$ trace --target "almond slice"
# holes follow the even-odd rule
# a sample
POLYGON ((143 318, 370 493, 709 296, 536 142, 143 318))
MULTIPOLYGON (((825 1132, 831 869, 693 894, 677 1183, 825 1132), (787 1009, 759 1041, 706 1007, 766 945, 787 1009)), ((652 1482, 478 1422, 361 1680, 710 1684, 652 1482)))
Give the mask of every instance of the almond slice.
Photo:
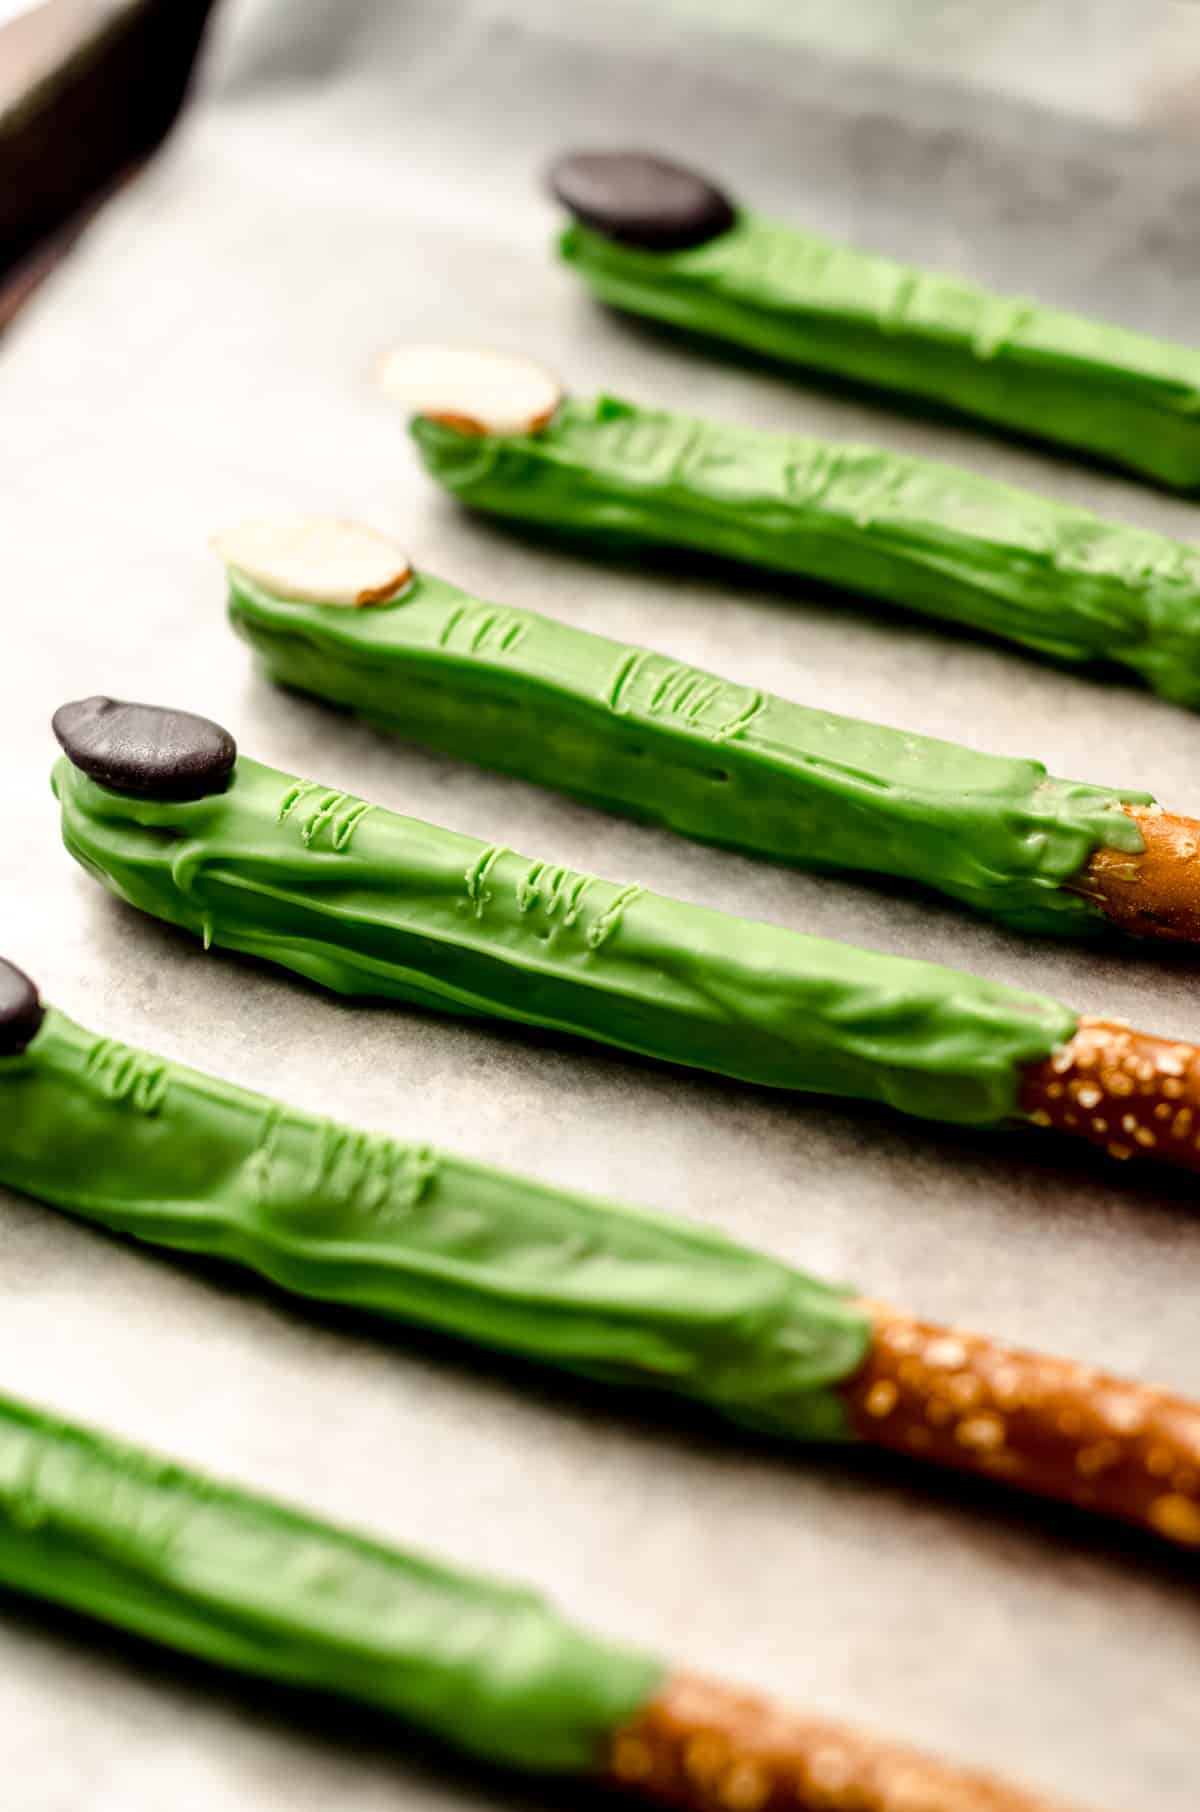
POLYGON ((470 434, 504 436, 532 432, 548 423, 562 401, 563 388, 551 372, 530 358, 480 347, 419 343, 396 348, 384 358, 379 374, 383 392, 413 412, 470 434))
POLYGON ((411 578, 412 569, 405 553, 391 540, 369 528, 334 518, 311 517, 247 521, 214 538, 213 547, 225 564, 281 599, 341 606, 361 606, 387 602, 396 596, 411 578))

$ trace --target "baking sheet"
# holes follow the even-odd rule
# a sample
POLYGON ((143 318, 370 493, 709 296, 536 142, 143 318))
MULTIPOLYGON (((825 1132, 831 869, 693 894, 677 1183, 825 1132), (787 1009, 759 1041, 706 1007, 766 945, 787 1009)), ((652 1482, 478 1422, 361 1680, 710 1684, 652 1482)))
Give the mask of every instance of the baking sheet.
MULTIPOLYGON (((795 874, 715 852, 399 745, 268 688, 225 628, 211 531, 248 513, 313 509, 360 516, 400 535, 418 563, 462 584, 830 707, 1045 760, 1055 772, 1154 789, 1168 806, 1197 808, 1200 722, 1118 682, 1078 677, 912 619, 671 563, 601 567, 465 516, 422 479, 371 373, 378 354, 400 336, 464 336, 542 355, 582 391, 600 386, 767 427, 826 430, 944 456, 1173 533, 1194 534, 1197 506, 993 439, 713 359, 599 310, 548 257, 554 218, 535 181, 563 143, 641 141, 705 162, 754 203, 875 246, 1181 336, 1195 331, 1200 193, 1193 151, 800 51, 727 41, 637 12, 535 3, 232 0, 194 110, 165 155, 104 216, 0 353, 0 480, 8 629, 0 669, 1 947, 83 1022, 349 1120, 711 1222, 794 1261, 926 1312, 1200 1394, 1200 1244, 1191 1183, 1123 1170, 1035 1137, 943 1133, 876 1112, 768 1094, 482 1025, 340 1004, 280 975, 199 947, 113 903, 62 854, 47 785, 52 708, 93 690, 172 703, 219 717, 255 756, 513 847, 757 917, 968 967, 1181 1037, 1200 1028, 1196 962, 1023 942, 915 893, 795 874)), ((228 1273, 160 1258, 0 1191, 0 1385, 387 1537, 537 1583, 578 1619, 830 1714, 851 1717, 1103 1807, 1195 1808, 1195 1691, 1200 1641, 1195 1569, 1122 1534, 856 1456, 781 1455, 671 1410, 660 1413, 414 1336, 370 1334, 228 1273)), ((0 1802, 24 1812, 261 1812, 564 1805, 561 1788, 509 1789, 369 1720, 323 1713, 7 1600, 0 1607, 0 1802)))

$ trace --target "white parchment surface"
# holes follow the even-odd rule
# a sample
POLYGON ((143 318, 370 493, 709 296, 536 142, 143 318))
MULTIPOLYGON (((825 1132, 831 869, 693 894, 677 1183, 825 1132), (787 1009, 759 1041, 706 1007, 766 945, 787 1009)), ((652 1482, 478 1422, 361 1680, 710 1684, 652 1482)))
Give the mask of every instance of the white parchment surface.
MULTIPOLYGON (((467 0, 229 0, 194 108, 167 150, 115 204, 0 348, 0 484, 6 629, 0 654, 0 946, 84 1023, 359 1123, 712 1222, 802 1264, 929 1313, 1200 1393, 1200 1231, 1190 1183, 1132 1173, 1036 1137, 947 1134, 876 1112, 760 1093, 499 1029, 347 1004, 195 944, 116 905, 62 853, 47 783, 54 706, 95 690, 189 707, 223 720, 256 757, 524 851, 781 923, 971 968, 1178 1036, 1200 1036, 1197 963, 1022 941, 914 893, 801 875, 721 854, 390 742, 268 688, 227 629, 210 532, 247 514, 309 509, 358 516, 402 537, 416 563, 467 586, 825 706, 1044 760, 1059 774, 1150 788, 1175 808, 1200 811, 1200 721, 1106 677, 1082 678, 898 614, 660 568, 602 567, 468 518, 426 483, 371 375, 379 353, 401 336, 467 337, 538 354, 582 392, 599 386, 766 427, 803 427, 932 452, 1186 537, 1200 522, 1197 506, 987 437, 714 360, 602 312, 554 265, 539 169, 564 143, 643 143, 701 161, 754 204, 869 244, 1186 337, 1200 322, 1200 182, 1193 151, 797 51, 727 42, 638 8, 467 0)), ((244 1281, 138 1249, 0 1191, 0 1385, 388 1537, 538 1583, 577 1618, 820 1710, 855 1718, 1103 1807, 1194 1812, 1200 1615, 1194 1570, 1069 1518, 847 1457, 784 1456, 416 1338, 373 1336, 244 1281)), ((0 1804, 17 1812, 321 1812, 566 1804, 447 1768, 408 1739, 167 1661, 96 1629, 0 1603, 0 1804)))

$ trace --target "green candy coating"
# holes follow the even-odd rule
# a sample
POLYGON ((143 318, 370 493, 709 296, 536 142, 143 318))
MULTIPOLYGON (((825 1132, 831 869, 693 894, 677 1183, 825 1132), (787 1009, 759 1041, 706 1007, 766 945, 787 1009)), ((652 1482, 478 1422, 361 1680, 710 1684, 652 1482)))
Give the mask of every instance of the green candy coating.
POLYGON ((67 849, 126 901, 217 944, 266 959, 343 994, 398 998, 446 1011, 487 1015, 586 1036, 636 1052, 765 1085, 871 1099, 923 1117, 985 1125, 1016 1113, 1024 1070, 1073 1035, 1077 1017, 1060 1002, 930 964, 851 948, 618 885, 410 819, 241 758, 223 794, 186 803, 150 801, 105 790, 62 758, 54 773, 67 849))
POLYGON ((598 1766, 608 1736, 654 1692, 664 1673, 662 1663, 571 1627, 534 1594, 411 1556, 202 1476, 10 1399, 0 1398, 0 1584, 55 1602, 181 1651, 260 1677, 327 1691, 382 1708, 462 1748, 503 1765, 576 1772, 598 1766))
POLYGON ((598 538, 686 547, 817 579, 1003 637, 1066 662, 1114 661, 1131 668, 1163 696, 1185 706, 1200 706, 1200 550, 1146 530, 1105 522, 1091 514, 961 469, 879 449, 730 427, 604 397, 566 401, 546 428, 512 437, 474 436, 420 416, 410 426, 425 466, 434 478, 472 507, 598 538))
POLYGON ((1126 329, 990 291, 963 280, 914 268, 743 211, 732 229, 686 251, 651 252, 617 242, 577 224, 568 227, 557 242, 561 256, 603 301, 619 308, 746 348, 778 361, 929 399, 1031 436, 1085 450, 1172 486, 1191 490, 1200 484, 1200 351, 1126 329))
POLYGON ((372 723, 433 746, 726 846, 805 865, 882 872, 923 882, 1021 930, 1081 935, 1106 924, 1093 904, 1063 887, 1101 846, 1140 851, 1143 837, 1121 803, 1150 803, 1151 796, 1053 780, 1037 761, 994 756, 804 707, 533 613, 483 602, 436 578, 418 574, 399 601, 383 608, 351 609, 279 599, 235 570, 230 572, 230 619, 278 682, 344 705, 372 723))
POLYGON ((849 1439, 842 1403, 831 1388, 857 1371, 869 1341, 869 1323, 844 1293, 701 1227, 648 1215, 510 1175, 430 1148, 352 1129, 92 1034, 53 1009, 24 1053, 0 1061, 0 1181, 114 1229, 158 1244, 238 1262, 296 1293, 342 1304, 606 1380, 683 1394, 751 1426, 792 1438, 849 1439))

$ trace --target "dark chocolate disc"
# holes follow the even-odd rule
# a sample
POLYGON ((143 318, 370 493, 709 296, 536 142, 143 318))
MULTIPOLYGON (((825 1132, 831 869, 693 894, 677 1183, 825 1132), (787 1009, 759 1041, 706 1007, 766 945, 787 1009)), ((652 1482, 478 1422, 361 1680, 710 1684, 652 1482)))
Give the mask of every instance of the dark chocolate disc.
POLYGON ((571 152, 559 158, 548 173, 551 191, 583 225, 614 240, 649 250, 668 251, 699 245, 726 231, 735 221, 735 207, 721 191, 694 171, 650 154, 634 152, 571 152))
POLYGON ((31 980, 16 966, 0 958, 0 1057, 16 1055, 25 1050, 40 1028, 44 1015, 37 989, 31 980))
POLYGON ((165 801, 188 801, 225 791, 237 756, 234 739, 222 726, 190 713, 96 696, 64 705, 53 716, 53 731, 74 766, 102 785, 122 793, 165 801))

